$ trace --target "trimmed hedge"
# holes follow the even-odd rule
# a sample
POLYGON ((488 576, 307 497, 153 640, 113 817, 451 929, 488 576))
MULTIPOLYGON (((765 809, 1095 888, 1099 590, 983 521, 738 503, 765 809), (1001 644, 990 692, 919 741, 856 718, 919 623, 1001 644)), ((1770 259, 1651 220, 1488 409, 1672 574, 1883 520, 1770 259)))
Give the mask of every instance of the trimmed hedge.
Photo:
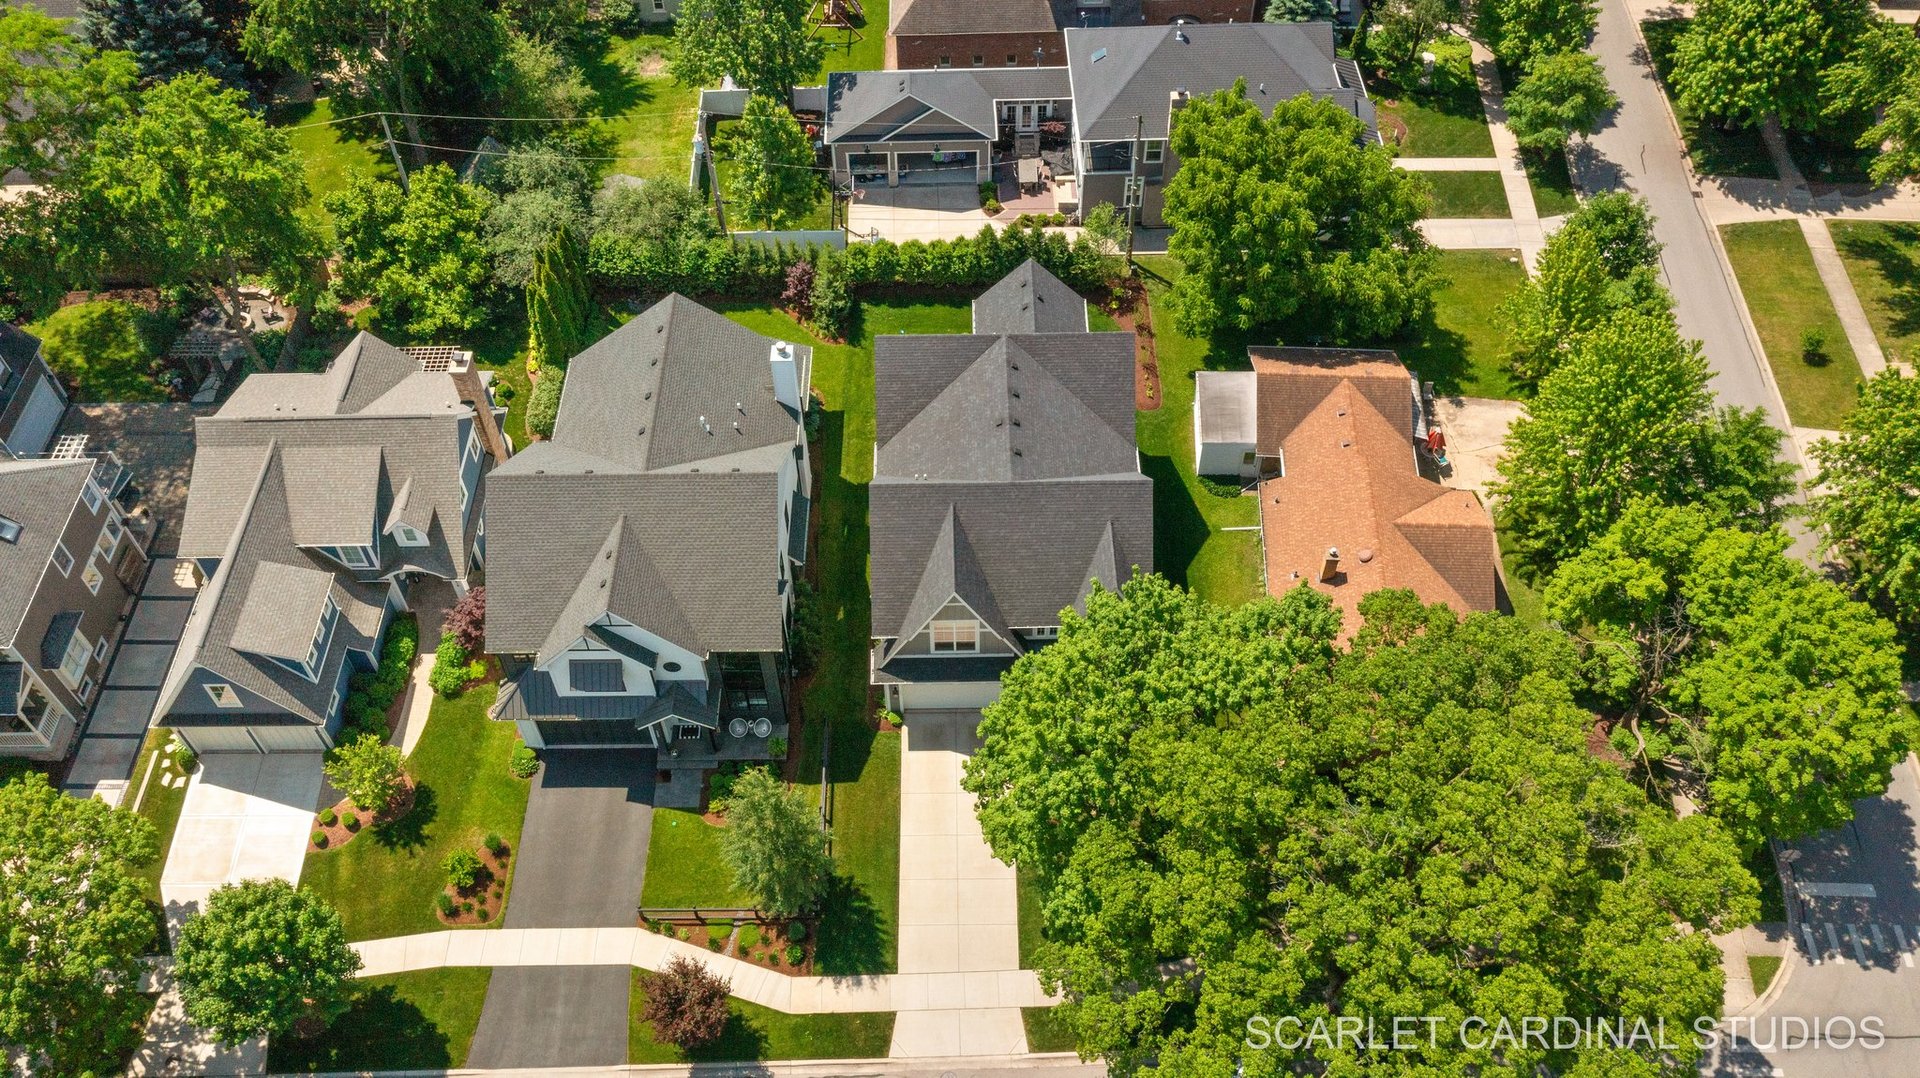
POLYGON ((342 729, 335 739, 337 744, 348 744, 367 734, 383 739, 388 735, 387 712, 405 689, 418 645, 418 625, 412 614, 401 614, 389 628, 378 668, 374 671, 355 674, 350 678, 342 729))

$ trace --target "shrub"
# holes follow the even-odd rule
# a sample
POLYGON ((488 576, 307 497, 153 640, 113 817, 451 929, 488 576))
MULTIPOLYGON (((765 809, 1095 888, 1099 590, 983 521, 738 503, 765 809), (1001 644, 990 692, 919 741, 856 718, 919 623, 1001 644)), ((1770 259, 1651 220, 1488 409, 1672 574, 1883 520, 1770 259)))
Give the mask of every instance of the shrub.
POLYGON ((776 774, 770 764, 758 763, 752 764, 736 760, 721 762, 709 779, 709 804, 717 809, 731 796, 734 787, 743 775, 751 771, 762 771, 772 775, 776 774))
POLYGON ((444 631, 454 636, 470 655, 484 652, 485 590, 483 586, 473 588, 448 611, 443 627, 444 631))
POLYGON ((175 764, 184 772, 190 774, 197 765, 197 753, 175 733, 168 750, 175 764))
POLYGON ((810 296, 812 311, 812 324, 825 337, 845 340, 851 335, 853 323, 854 302, 846 273, 838 258, 824 258, 817 267, 810 296))
POLYGON ((785 956, 788 964, 797 967, 801 966, 805 960, 805 947, 799 943, 791 943, 786 949, 785 956))
POLYGON ((390 804, 404 787, 406 774, 400 750, 371 735, 362 735, 353 742, 333 750, 323 768, 328 781, 351 799, 355 805, 376 815, 390 804))
POLYGON ((471 889, 478 880, 482 865, 477 855, 470 850, 461 849, 451 852, 445 860, 444 866, 449 882, 456 890, 463 891, 471 889))
POLYGON ((824 615, 811 582, 801 578, 794 582, 794 608, 789 633, 789 650, 795 674, 802 676, 811 673, 819 660, 824 634, 823 620, 824 615))
POLYGON ((318 815, 319 821, 323 826, 331 827, 337 822, 337 815, 335 810, 330 807, 321 810, 318 815))
POLYGON ((483 906, 477 909, 477 919, 483 923, 490 921, 491 915, 491 911, 487 908, 483 906))
POLYGON ((523 743, 515 747, 511 755, 509 765, 510 773, 519 779, 530 779, 538 771, 539 761, 535 750, 523 743))
POLYGON ((496 857, 504 856, 506 849, 506 844, 503 838, 497 833, 489 833, 484 840, 483 844, 486 849, 496 857))
POLYGON ((891 729, 899 728, 903 723, 902 717, 891 710, 883 707, 876 712, 876 718, 881 725, 891 729))
POLYGON ((564 369, 550 367, 542 369, 530 395, 525 418, 526 431, 531 436, 541 438, 551 438, 563 391, 564 369))
POLYGON ((811 322, 814 316, 813 293, 816 277, 816 269, 811 261, 802 260, 794 263, 787 268, 784 287, 780 299, 781 305, 792 311, 799 321, 811 322))
POLYGON ((788 923, 786 927, 786 934, 788 939, 793 942, 804 941, 807 937, 808 931, 806 922, 796 920, 788 923))
POLYGON ((359 816, 352 812, 342 814, 341 819, 346 829, 350 832, 357 832, 361 823, 359 816))
POLYGON ((789 743, 787 738, 777 736, 769 738, 767 747, 770 756, 775 760, 782 760, 787 757, 789 750, 789 743))
POLYGON ((459 696, 470 679, 469 652, 451 632, 443 634, 436 651, 435 663, 429 675, 429 683, 435 692, 448 699, 459 696))
POLYGON ((312 843, 317 847, 324 848, 328 845, 328 841, 326 833, 321 830, 315 830, 311 836, 312 843))
POLYGON ((435 895, 435 904, 438 911, 442 916, 451 918, 456 913, 457 907, 455 902, 450 895, 443 891, 435 895))
POLYGON ((1823 366, 1829 358, 1826 350, 1827 336, 1825 330, 1819 327, 1809 327, 1802 331, 1800 342, 1802 360, 1812 366, 1823 366))
POLYGON ((642 1015, 652 1026, 656 1039, 687 1049, 710 1043, 720 1036, 729 1019, 729 983, 711 972, 702 964, 684 956, 675 958, 663 969, 646 978, 647 1001, 642 1015))
POLYGON ((1218 497, 1229 498, 1238 498, 1243 492, 1243 488, 1237 480, 1230 480, 1225 478, 1201 475, 1197 477, 1201 488, 1208 493, 1218 497))

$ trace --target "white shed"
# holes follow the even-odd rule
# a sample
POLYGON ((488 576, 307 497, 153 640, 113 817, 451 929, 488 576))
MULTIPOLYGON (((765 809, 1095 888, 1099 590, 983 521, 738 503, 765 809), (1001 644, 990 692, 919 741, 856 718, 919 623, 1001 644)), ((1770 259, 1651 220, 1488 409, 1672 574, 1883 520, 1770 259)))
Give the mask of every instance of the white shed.
POLYGON ((1257 383, 1254 371, 1202 371, 1195 373, 1194 432, 1197 474, 1249 478, 1257 475, 1257 383))

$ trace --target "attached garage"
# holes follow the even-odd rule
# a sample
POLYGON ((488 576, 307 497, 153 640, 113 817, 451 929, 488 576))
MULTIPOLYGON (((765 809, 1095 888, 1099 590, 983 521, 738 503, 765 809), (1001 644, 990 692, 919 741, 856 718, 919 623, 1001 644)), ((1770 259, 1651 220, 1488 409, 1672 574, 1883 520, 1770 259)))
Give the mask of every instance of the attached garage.
POLYGON ((219 753, 307 752, 324 751, 329 747, 323 731, 315 727, 303 725, 226 727, 217 726, 195 727, 174 727, 175 732, 198 754, 219 753))
POLYGON ((897 165, 901 182, 916 184, 960 184, 973 185, 979 182, 979 152, 974 150, 962 151, 947 150, 939 152, 906 152, 897 154, 897 165))
POLYGON ((902 684, 898 686, 902 713, 918 710, 968 710, 981 708, 995 701, 1001 693, 999 680, 971 682, 935 682, 902 684))

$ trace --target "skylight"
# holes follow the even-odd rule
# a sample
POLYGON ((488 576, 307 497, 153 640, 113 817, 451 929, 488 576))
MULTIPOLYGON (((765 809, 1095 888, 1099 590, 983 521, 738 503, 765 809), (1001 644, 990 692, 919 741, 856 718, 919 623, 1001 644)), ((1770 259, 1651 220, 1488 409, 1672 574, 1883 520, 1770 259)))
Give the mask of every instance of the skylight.
POLYGON ((20 523, 8 517, 0 516, 0 541, 10 544, 16 544, 24 528, 20 523))

